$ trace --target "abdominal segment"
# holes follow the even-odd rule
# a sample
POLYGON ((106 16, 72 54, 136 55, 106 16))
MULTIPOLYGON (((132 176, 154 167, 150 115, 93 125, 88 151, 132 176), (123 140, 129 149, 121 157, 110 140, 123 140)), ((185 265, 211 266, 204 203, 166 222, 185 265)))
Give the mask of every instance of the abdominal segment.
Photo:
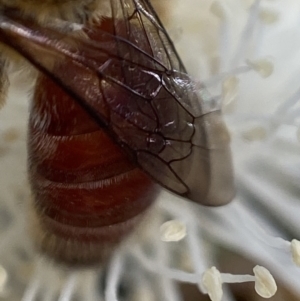
POLYGON ((101 127, 68 95, 46 76, 42 75, 38 78, 31 109, 29 125, 29 171, 34 200, 35 218, 36 225, 34 231, 37 244, 40 249, 53 258, 66 263, 79 264, 102 262, 107 259, 117 246, 136 226, 156 197, 156 187, 146 174, 130 162, 123 150, 113 142, 101 127))

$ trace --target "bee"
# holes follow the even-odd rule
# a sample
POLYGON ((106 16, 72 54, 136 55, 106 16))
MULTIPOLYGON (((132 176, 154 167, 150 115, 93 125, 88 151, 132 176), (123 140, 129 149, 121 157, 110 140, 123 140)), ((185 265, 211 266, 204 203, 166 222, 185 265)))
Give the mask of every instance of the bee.
MULTIPOLYGON (((29 152, 29 176, 34 200, 35 216, 37 223, 35 238, 39 247, 53 258, 66 263, 81 264, 106 261, 115 248, 131 233, 155 200, 160 187, 202 205, 217 206, 228 203, 234 196, 234 184, 228 131, 224 123, 219 108, 210 108, 205 88, 197 89, 188 75, 162 23, 148 0, 108 0, 104 1, 74 1, 71 13, 58 10, 53 19, 49 20, 44 16, 36 18, 37 11, 26 10, 26 4, 21 8, 8 6, 4 0, 0 19, 0 42, 9 47, 27 60, 40 71, 33 95, 29 124, 28 146, 29 152), (106 9, 97 10, 97 18, 91 8, 100 4, 106 9), (80 28, 80 34, 71 33, 65 28, 80 28)), ((70 1, 59 1, 60 5, 69 5, 70 1)), ((56 1, 50 1, 55 7, 56 1)))

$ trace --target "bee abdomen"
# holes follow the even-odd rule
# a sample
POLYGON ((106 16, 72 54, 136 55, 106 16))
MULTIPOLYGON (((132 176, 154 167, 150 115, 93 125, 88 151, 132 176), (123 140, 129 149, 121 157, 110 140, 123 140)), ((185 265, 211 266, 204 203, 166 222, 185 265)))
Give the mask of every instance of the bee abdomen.
POLYGON ((152 181, 142 171, 132 164, 123 152, 91 118, 79 105, 48 78, 41 76, 38 80, 34 96, 29 124, 29 164, 30 178, 34 200, 35 215, 38 223, 36 239, 40 248, 53 257, 65 262, 82 263, 104 260, 116 246, 136 225, 139 219, 155 198, 156 190, 152 181))

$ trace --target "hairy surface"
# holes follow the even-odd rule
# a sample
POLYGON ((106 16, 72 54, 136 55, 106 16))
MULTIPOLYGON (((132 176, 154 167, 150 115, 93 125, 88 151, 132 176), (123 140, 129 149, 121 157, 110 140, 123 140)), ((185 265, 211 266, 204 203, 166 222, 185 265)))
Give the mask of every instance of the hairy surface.
POLYGON ((2 0, 0 3, 0 7, 3 9, 14 9, 20 11, 20 13, 34 18, 41 23, 47 23, 51 19, 55 18, 73 22, 83 22, 94 16, 104 9, 106 1, 92 0, 46 0, 42 1, 38 0, 2 0))

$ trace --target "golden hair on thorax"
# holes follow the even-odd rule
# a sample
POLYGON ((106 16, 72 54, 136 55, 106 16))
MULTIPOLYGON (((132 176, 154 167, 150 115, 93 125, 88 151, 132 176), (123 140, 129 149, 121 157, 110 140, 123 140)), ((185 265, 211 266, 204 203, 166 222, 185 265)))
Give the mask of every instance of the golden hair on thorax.
POLYGON ((90 18, 93 14, 97 14, 105 1, 97 0, 0 0, 0 8, 12 8, 20 11, 21 14, 24 14, 36 19, 39 23, 47 23, 51 19, 61 19, 66 21, 75 22, 81 22, 90 18))

